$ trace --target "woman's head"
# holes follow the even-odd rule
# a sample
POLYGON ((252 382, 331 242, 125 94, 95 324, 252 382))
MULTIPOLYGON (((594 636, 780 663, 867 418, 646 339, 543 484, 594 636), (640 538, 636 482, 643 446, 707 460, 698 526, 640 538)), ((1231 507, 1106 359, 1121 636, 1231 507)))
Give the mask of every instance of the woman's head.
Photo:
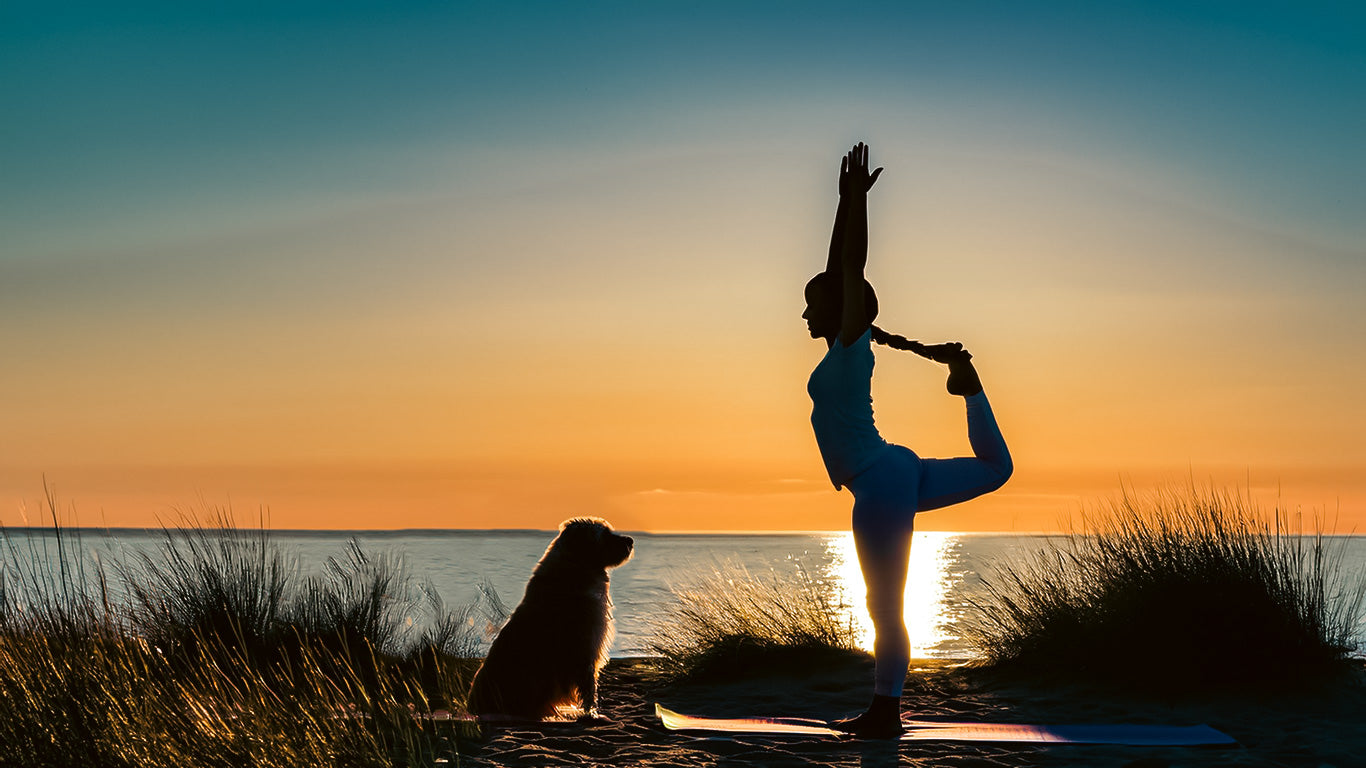
MULTIPOLYGON (((842 319, 843 299, 841 278, 833 273, 822 272, 811 279, 806 285, 804 291, 806 306, 802 316, 807 322, 812 338, 832 338, 839 334, 842 319)), ((878 307, 876 295, 871 284, 864 280, 864 301, 868 324, 871 324, 878 314, 878 307)))

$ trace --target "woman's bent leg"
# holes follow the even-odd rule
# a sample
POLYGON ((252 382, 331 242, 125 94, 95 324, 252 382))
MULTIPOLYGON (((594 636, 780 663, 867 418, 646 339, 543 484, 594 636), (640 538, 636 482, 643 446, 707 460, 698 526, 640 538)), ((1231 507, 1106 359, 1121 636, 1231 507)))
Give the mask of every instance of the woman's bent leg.
POLYGON ((946 459, 922 459, 918 507, 920 511, 935 509, 966 501, 999 488, 1008 480, 1013 471, 1013 462, 984 392, 966 397, 968 438, 974 453, 973 457, 946 459))
POLYGON ((919 459, 907 449, 894 445, 883 458, 848 484, 855 497, 852 526, 857 553, 867 592, 867 604, 875 631, 875 695, 895 697, 901 696, 910 655, 910 644, 903 617, 904 594, 916 507, 916 490, 919 483, 919 459))

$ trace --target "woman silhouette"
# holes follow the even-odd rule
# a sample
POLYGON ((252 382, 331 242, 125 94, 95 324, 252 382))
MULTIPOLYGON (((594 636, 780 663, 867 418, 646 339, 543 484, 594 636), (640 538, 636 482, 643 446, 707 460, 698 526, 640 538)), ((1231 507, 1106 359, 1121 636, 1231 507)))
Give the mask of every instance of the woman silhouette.
POLYGON ((909 640, 903 620, 902 607, 915 513, 969 500, 1001 487, 1013 472, 1011 459, 968 353, 959 343, 927 345, 888 333, 871 324, 877 313, 876 295, 864 277, 867 254, 867 194, 883 169, 869 171, 868 148, 860 142, 843 158, 839 178, 839 200, 826 270, 805 285, 806 318, 812 338, 824 338, 830 348, 809 377, 808 391, 813 402, 812 426, 827 471, 837 490, 845 486, 853 493, 852 529, 875 632, 875 676, 873 701, 863 715, 831 723, 836 729, 864 737, 889 738, 901 733, 900 699, 909 661, 909 640), (874 425, 871 400, 872 342, 912 352, 948 366, 947 390, 966 399, 968 437, 975 456, 949 459, 923 459, 905 447, 885 442, 874 425))

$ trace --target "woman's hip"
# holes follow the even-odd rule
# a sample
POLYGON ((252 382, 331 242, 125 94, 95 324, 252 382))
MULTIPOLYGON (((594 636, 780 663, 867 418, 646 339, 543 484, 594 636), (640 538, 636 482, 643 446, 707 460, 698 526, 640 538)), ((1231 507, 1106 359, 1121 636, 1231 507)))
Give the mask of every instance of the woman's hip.
POLYGON ((866 469, 844 484, 854 496, 856 514, 860 507, 891 508, 914 515, 917 506, 921 467, 921 460, 914 452, 903 446, 888 443, 886 450, 866 469))

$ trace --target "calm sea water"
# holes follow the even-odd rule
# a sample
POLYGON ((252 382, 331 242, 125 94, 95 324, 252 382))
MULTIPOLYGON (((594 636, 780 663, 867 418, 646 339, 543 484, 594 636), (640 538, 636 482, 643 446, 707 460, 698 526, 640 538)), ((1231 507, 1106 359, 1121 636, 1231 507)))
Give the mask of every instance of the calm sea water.
MULTIPOLYGON (((612 650, 614 657, 647 654, 650 637, 663 626, 669 607, 674 604, 674 591, 719 572, 742 570, 759 575, 811 579, 846 611, 859 632, 862 646, 871 648, 872 632, 863 607, 863 589, 850 534, 693 535, 632 533, 637 543, 633 559, 612 573, 617 633, 612 650)), ((417 580, 428 581, 449 607, 477 600, 481 581, 489 584, 510 607, 520 599, 529 574, 555 533, 546 531, 432 531, 275 531, 269 539, 296 562, 302 572, 319 572, 329 558, 344 558, 350 540, 356 540, 366 552, 398 557, 417 580)), ((961 624, 973 609, 969 602, 980 590, 983 577, 1046 546, 1046 537, 925 532, 914 535, 906 596, 906 619, 916 657, 963 658, 973 653, 961 635, 961 624)), ((125 530, 82 532, 78 546, 88 562, 125 560, 135 551, 155 551, 163 540, 160 531, 125 530)), ((50 531, 5 530, 13 556, 38 561, 56 554, 50 531)), ((1366 570, 1366 537, 1334 537, 1329 546, 1342 548, 1344 572, 1358 574, 1366 570)))

